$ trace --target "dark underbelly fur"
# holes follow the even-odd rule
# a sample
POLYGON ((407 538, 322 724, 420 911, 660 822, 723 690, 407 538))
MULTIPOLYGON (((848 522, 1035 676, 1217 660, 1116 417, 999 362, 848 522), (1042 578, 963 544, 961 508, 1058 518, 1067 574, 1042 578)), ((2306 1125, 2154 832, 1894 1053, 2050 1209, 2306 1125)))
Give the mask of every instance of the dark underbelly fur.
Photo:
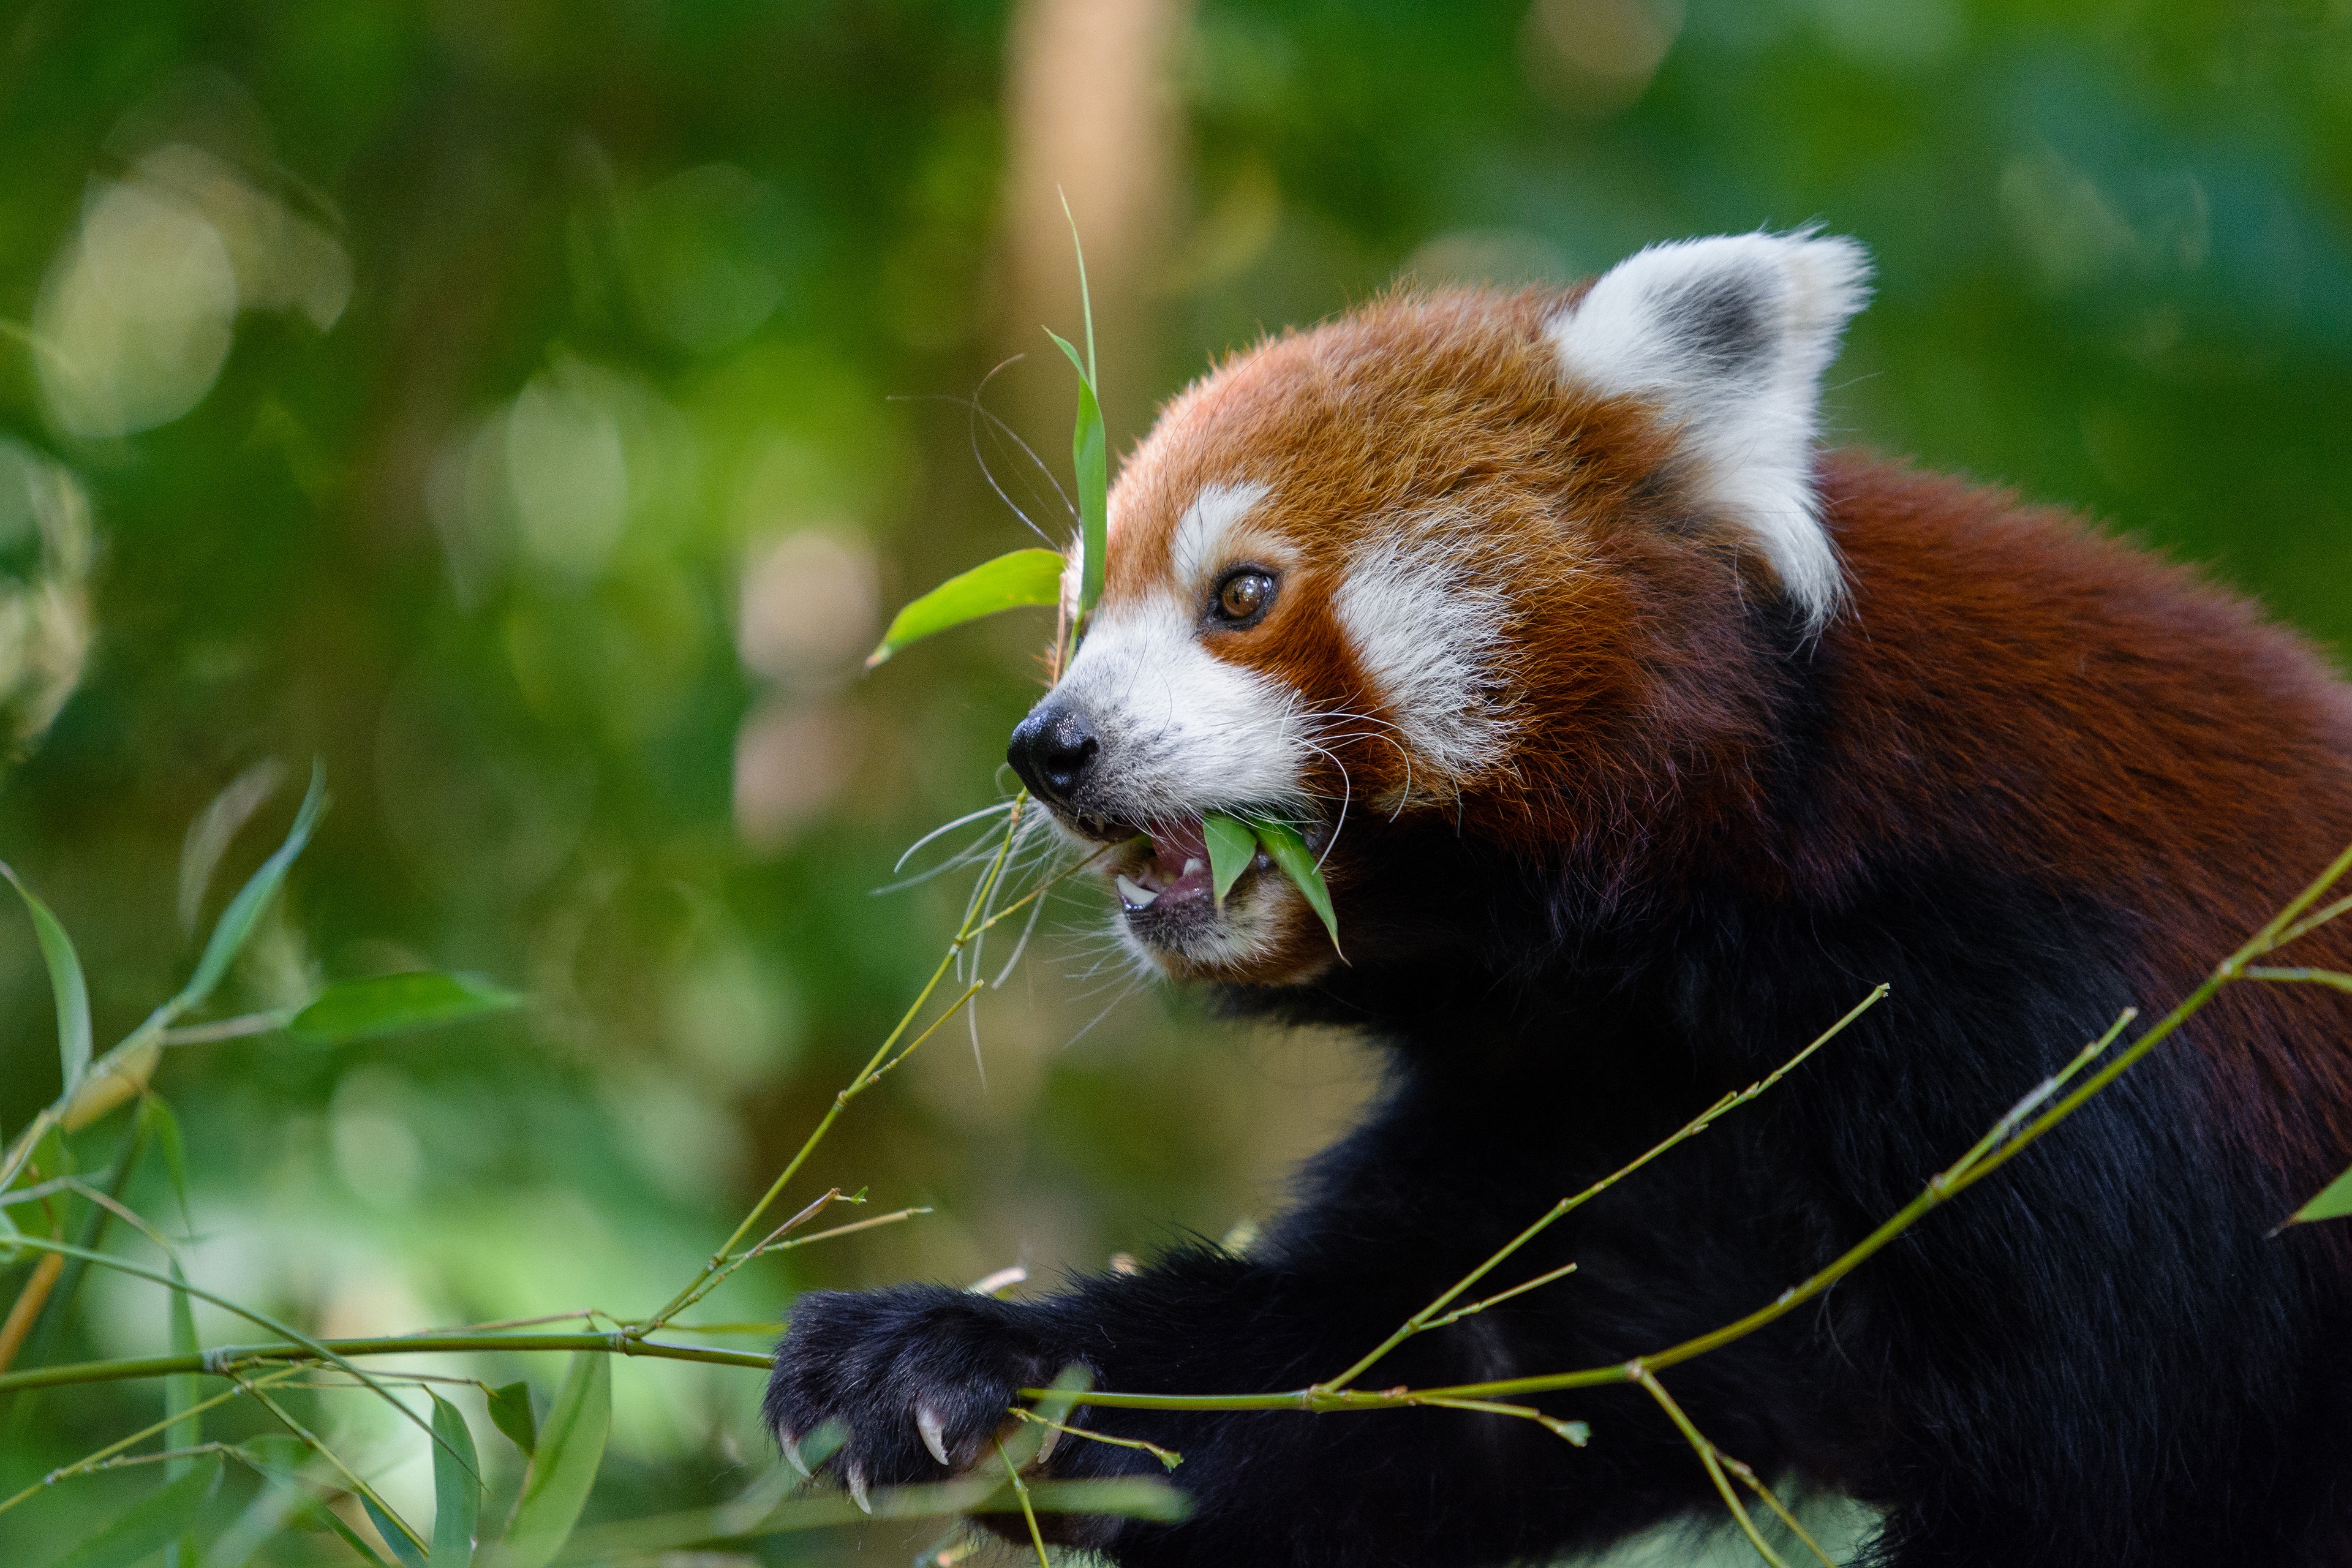
MULTIPOLYGON (((2134 982, 2135 933, 2122 917, 1940 868, 1912 867, 1843 909, 1759 909, 1703 896, 1676 916, 1530 960, 1467 950, 1416 973, 1346 972, 1327 989, 1277 999, 1276 1012, 1380 1022, 1392 1049, 1390 1086, 1375 1114, 1304 1173, 1297 1204, 1246 1258, 1194 1249, 1036 1301, 1001 1304, 930 1288, 805 1298, 782 1355, 770 1408, 791 1423, 839 1415, 869 1482, 937 1477, 910 1425, 919 1399, 975 1448, 1012 1388, 1082 1360, 1107 1389, 1202 1394, 1294 1389, 1340 1370, 1553 1203, 1657 1141, 1720 1093, 1771 1070, 1883 980, 1892 994, 1782 1084, 1563 1221, 1491 1278, 1496 1289, 1574 1259, 1575 1275, 1402 1348, 1361 1385, 1432 1384, 1590 1367, 1661 1349, 1759 1308, 1863 1237, 2126 1005, 2168 1006, 2134 982)), ((2305 1232, 2263 1237, 2294 1198, 2221 1149, 2196 1109, 2210 1084, 2189 1039, 2159 1051, 1992 1180, 1937 1212, 1820 1300, 1747 1340, 1662 1374, 1702 1431, 1758 1470, 1841 1489, 1889 1511, 1874 1557, 1887 1564, 2315 1564, 2346 1562, 2352 1531, 2344 1296, 2305 1232)), ((1181 1525, 1080 1523, 1065 1530, 1129 1564, 1476 1564, 1538 1560, 1718 1504, 1696 1457, 1644 1394, 1622 1388, 1546 1395, 1536 1403, 1592 1428, 1581 1450, 1522 1420, 1457 1412, 1179 1414, 1091 1409, 1087 1426, 1180 1449, 1194 1515, 1181 1525)), ((1066 1439, 1051 1468, 1064 1477, 1157 1471, 1133 1450, 1066 1439)))

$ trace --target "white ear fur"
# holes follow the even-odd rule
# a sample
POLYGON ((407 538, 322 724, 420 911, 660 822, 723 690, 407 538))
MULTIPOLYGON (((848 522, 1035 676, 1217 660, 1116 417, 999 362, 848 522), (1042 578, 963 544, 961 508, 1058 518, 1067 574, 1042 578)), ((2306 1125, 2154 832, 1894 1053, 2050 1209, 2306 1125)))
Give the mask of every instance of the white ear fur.
POLYGON ((1694 461, 1706 496, 1746 525, 1791 597, 1816 627, 1833 612, 1843 592, 1840 564, 1818 514, 1811 468, 1820 384, 1846 321, 1865 302, 1870 265, 1863 247, 1849 238, 1759 233, 1655 245, 1618 264, 1549 326, 1567 374, 1602 392, 1654 399, 1680 430, 1682 449, 1694 461))

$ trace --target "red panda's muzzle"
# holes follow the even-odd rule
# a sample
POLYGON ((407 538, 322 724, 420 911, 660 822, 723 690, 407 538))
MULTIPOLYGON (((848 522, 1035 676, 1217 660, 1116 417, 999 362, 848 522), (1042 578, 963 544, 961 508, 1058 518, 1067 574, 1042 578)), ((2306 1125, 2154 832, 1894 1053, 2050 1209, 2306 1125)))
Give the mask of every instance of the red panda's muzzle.
MULTIPOLYGON (((1182 744, 1152 700, 1160 692, 1149 674, 1091 685, 1081 676, 1075 689, 1058 689, 1043 699, 1012 734, 1007 761, 1066 833, 1101 853, 1096 865, 1117 890, 1118 931, 1132 953, 1172 976, 1259 984, 1294 979, 1323 959, 1314 918, 1261 852, 1220 900, 1215 895, 1202 813, 1214 809, 1243 816, 1276 814, 1294 822, 1305 815, 1297 799, 1231 788, 1254 782, 1211 744, 1182 744)), ((1329 830, 1309 817, 1307 838, 1319 846, 1329 830)), ((1219 726, 1216 740, 1229 740, 1230 731, 1219 726)))

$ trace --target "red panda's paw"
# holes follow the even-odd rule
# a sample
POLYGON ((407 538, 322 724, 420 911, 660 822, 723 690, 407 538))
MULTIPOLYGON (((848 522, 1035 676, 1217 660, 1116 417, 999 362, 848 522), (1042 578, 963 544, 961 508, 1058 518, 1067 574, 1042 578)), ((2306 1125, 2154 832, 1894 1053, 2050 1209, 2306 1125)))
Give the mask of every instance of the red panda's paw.
POLYGON ((816 1465, 866 1507, 872 1488, 938 1480, 996 1462, 992 1442, 1012 1423, 1020 1388, 1051 1383, 1060 1366, 1027 1324, 1028 1309, 944 1287, 904 1287, 875 1292, 813 1292, 794 1303, 789 1332, 777 1350, 763 1407, 768 1425, 790 1461, 806 1470, 800 1445, 824 1427, 835 1429, 840 1444, 816 1465))

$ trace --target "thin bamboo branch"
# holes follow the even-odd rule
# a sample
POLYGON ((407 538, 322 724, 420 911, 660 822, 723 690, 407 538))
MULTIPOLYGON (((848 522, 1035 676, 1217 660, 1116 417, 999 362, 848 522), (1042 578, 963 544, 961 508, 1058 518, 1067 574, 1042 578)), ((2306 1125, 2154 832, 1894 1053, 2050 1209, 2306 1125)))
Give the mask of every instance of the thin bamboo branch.
POLYGON ((1738 1477, 1766 1502, 1791 1532, 1803 1543, 1823 1568, 1841 1568, 1827 1554, 1797 1518, 1761 1479, 1750 1467, 1718 1449, 1716 1457, 1725 1468, 1738 1477))
POLYGON ((1714 1445, 1703 1436, 1657 1380, 1637 1362, 1633 1365, 1633 1379, 1658 1402, 1697 1454, 1726 1504, 1754 1550, 1773 1568, 1790 1568, 1788 1564, 1763 1538, 1726 1475, 1714 1445))
POLYGON ((1172 1470, 1182 1463, 1182 1455, 1161 1446, 1139 1439, 1122 1438, 1047 1419, 1022 1406, 1008 1406, 1008 1413, 1018 1420, 1047 1428, 1055 1432, 1108 1445, 1125 1447, 1149 1453, 1160 1461, 1165 1468, 1172 1470))
POLYGON ((268 1363, 343 1363, 348 1358, 464 1352, 603 1352, 627 1356, 690 1362, 765 1371, 772 1360, 764 1354, 660 1342, 615 1331, 608 1333, 549 1334, 498 1334, 438 1333, 225 1346, 197 1353, 112 1359, 27 1369, 0 1374, 0 1391, 142 1379, 191 1373, 225 1376, 232 1370, 268 1363))
POLYGON ((377 1512, 407 1537, 420 1552, 431 1552, 430 1542, 421 1535, 336 1453, 258 1384, 230 1373, 231 1378, 300 1440, 341 1475, 351 1490, 372 1504, 377 1512))
POLYGON ((1575 1272, 1579 1265, 1570 1262, 1496 1294, 1454 1310, 1429 1322, 1426 1327, 1433 1330, 1444 1327, 1575 1272))
MULTIPOLYGON (((110 1460, 124 1449, 163 1432, 181 1421, 246 1395, 247 1387, 240 1384, 119 1439, 72 1463, 54 1468, 40 1479, 0 1501, 0 1513, 5 1513, 48 1486, 110 1460)), ((272 1372, 255 1383, 263 1386, 276 1386, 295 1375, 299 1368, 288 1367, 272 1372)))
MULTIPOLYGON (((1559 1219, 1685 1141, 1705 1131, 1717 1118, 1762 1095, 1883 998, 1891 987, 1882 983, 1830 1027, 1773 1071, 1743 1090, 1728 1092, 1671 1135, 1629 1163, 1580 1192, 1562 1200, 1405 1322, 1386 1340, 1347 1370, 1316 1386, 1321 1391, 1345 1389, 1405 1341, 1439 1324, 1432 1320, 1459 1296, 1559 1219)), ((1553 1270, 1547 1279, 1559 1277, 1566 1270, 1553 1270)))
POLYGON ((993 1445, 1004 1467, 1008 1479, 1020 1503, 1040 1568, 1052 1568, 1035 1510, 1031 1501, 1026 1485, 1014 1463, 1000 1441, 993 1445))
POLYGON ((301 1009, 285 1008, 266 1012, 240 1016, 200 1025, 166 1028, 158 1035, 159 1043, 167 1047, 227 1040, 274 1032, 286 1026, 301 1009))

